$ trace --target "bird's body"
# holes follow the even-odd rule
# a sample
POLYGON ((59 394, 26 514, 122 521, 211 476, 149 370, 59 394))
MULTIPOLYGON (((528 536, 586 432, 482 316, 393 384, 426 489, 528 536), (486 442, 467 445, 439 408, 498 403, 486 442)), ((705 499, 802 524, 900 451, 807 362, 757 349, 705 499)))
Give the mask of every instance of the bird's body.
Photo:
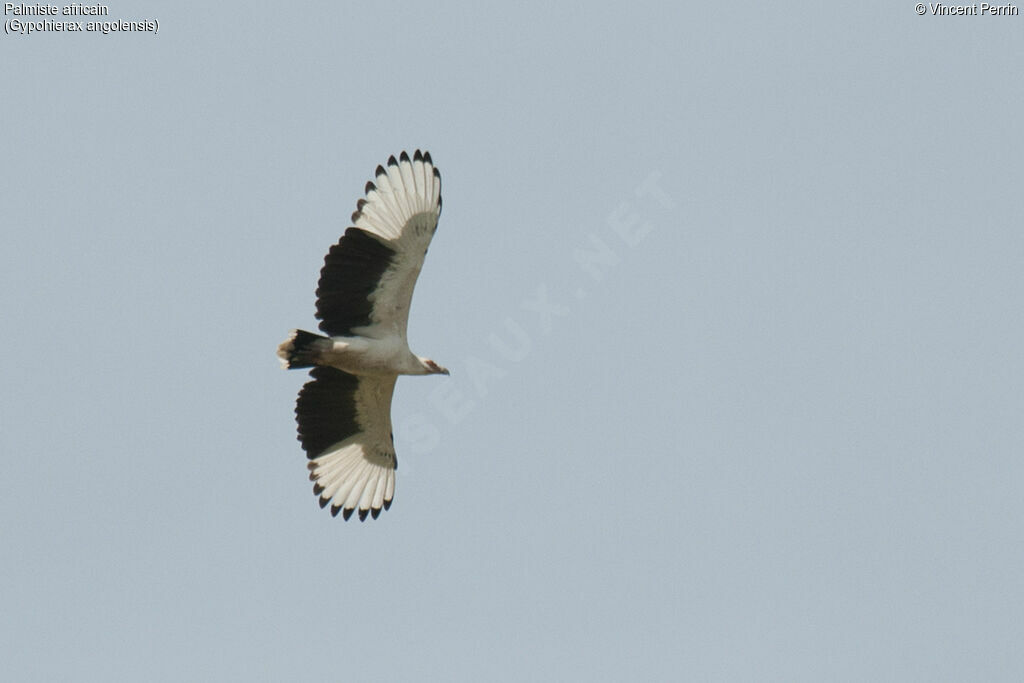
POLYGON ((406 335, 409 308, 416 280, 441 211, 440 177, 428 153, 416 152, 411 159, 404 151, 397 161, 392 155, 386 167, 378 166, 375 179, 366 185, 366 198, 359 201, 350 227, 326 256, 317 291, 317 314, 324 336, 296 329, 277 352, 286 368, 311 368, 311 380, 301 389, 296 406, 299 439, 310 460, 311 477, 322 508, 331 503, 332 515, 342 511, 346 520, 358 508, 360 520, 388 508, 393 498, 396 466, 390 410, 397 375, 449 374, 445 368, 410 351, 406 335))
POLYGON ((310 348, 315 352, 317 360, 316 365, 329 366, 357 375, 368 375, 429 374, 420 359, 410 351, 405 340, 397 335, 393 334, 380 338, 373 338, 362 336, 324 337, 317 335, 310 348))

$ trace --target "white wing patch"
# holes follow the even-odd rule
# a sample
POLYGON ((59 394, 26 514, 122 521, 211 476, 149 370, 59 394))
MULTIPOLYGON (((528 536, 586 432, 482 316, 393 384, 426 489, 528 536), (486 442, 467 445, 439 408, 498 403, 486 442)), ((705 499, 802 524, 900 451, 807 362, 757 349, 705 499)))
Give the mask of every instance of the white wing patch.
POLYGON ((367 184, 365 199, 359 201, 352 217, 353 226, 377 237, 395 251, 394 261, 381 277, 376 290, 369 298, 373 306, 371 316, 372 324, 359 330, 362 335, 378 338, 394 333, 406 340, 408 315, 415 284, 431 240, 436 229, 442 205, 440 173, 433 166, 429 153, 423 155, 417 150, 412 159, 403 152, 399 159, 390 156, 386 167, 378 165, 375 180, 367 184))
POLYGON ((330 448, 321 455, 309 462, 310 477, 315 483, 314 491, 319 493, 320 507, 326 507, 330 502, 332 515, 337 515, 341 510, 346 521, 357 508, 361 521, 370 513, 375 519, 382 509, 389 509, 395 490, 395 455, 376 452, 368 448, 366 443, 360 442, 361 434, 330 448))
POLYGON ((354 226, 378 236, 402 250, 412 233, 427 233, 425 247, 436 226, 441 207, 440 188, 440 176, 434 168, 429 155, 422 155, 417 151, 412 160, 403 152, 400 161, 390 158, 386 167, 378 166, 375 180, 367 184, 366 197, 357 204, 357 210, 353 217, 354 226), (419 229, 409 230, 411 221, 419 229))

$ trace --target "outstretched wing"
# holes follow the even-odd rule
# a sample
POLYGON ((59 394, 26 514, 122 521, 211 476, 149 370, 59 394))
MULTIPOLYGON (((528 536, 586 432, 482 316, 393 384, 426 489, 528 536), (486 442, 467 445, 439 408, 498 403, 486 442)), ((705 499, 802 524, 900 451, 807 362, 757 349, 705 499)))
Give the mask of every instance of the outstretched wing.
POLYGON ((393 497, 397 464, 393 445, 390 409, 396 376, 356 376, 332 367, 318 366, 310 371, 311 380, 300 391, 296 406, 299 439, 309 459, 310 478, 314 483, 314 493, 319 496, 321 508, 331 504, 331 513, 336 516, 341 510, 346 521, 357 508, 362 521, 370 513, 375 519, 382 509, 389 509, 393 497))
POLYGON ((321 320, 320 329, 332 337, 357 335, 379 338, 393 334, 406 338, 408 314, 414 287, 441 211, 440 174, 433 165, 430 155, 417 150, 411 159, 404 151, 397 160, 391 155, 386 167, 378 166, 375 179, 366 185, 365 198, 360 199, 352 216, 353 224, 327 254, 317 289, 317 318, 321 320))

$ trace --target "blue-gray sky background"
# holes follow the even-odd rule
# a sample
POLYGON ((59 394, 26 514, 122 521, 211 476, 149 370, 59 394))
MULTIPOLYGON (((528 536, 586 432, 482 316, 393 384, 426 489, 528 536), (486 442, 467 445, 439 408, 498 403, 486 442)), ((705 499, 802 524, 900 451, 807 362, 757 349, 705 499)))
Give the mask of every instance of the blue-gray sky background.
POLYGON ((1024 379, 1022 146, 1024 17, 922 17, 904 0, 781 7, 763 3, 660 4, 110 3, 110 19, 158 18, 159 33, 0 36, 4 76, 0 299, 4 348, 0 469, 2 678, 13 681, 544 680, 1010 681, 1023 679, 1024 379), (394 507, 375 521, 344 523, 317 508, 293 426, 293 402, 305 375, 280 371, 273 350, 293 326, 315 329, 313 293, 325 250, 340 236, 374 167, 394 152, 429 148, 444 177, 444 213, 413 301, 412 348, 450 367, 453 376, 400 379, 393 410, 400 466, 394 507))

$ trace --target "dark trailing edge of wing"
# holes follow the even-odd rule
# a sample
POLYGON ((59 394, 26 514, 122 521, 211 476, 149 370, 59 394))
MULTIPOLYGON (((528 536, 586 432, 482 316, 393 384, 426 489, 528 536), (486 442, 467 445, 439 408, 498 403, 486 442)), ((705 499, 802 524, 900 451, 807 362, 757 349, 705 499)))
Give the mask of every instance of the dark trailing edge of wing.
POLYGON ((368 298, 376 288, 383 274, 392 265, 395 251, 367 232, 358 228, 350 227, 325 257, 325 264, 322 269, 317 290, 317 308, 316 317, 321 320, 318 328, 332 336, 352 336, 352 328, 369 325, 371 321, 372 305, 368 298))
POLYGON ((316 458, 330 446, 362 431, 357 418, 355 395, 359 381, 357 377, 335 368, 319 366, 312 369, 310 373, 312 380, 306 383, 299 392, 295 410, 298 427, 298 437, 309 459, 316 458))

